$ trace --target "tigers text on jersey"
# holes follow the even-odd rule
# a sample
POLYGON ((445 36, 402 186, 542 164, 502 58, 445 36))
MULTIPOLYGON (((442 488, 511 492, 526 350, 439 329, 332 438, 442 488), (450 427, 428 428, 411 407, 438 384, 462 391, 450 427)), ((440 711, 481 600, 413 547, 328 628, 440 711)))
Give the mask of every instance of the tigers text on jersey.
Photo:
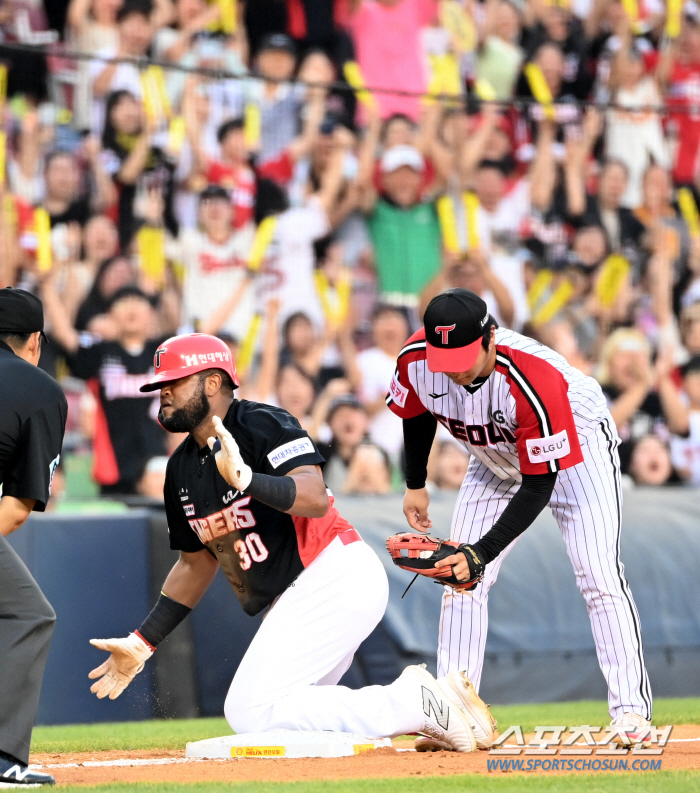
MULTIPOLYGON (((328 513, 320 519, 291 516, 259 502, 233 488, 220 475, 214 457, 207 447, 200 450, 190 435, 177 449, 168 463, 164 493, 171 549, 194 553, 206 548, 216 557, 235 591, 246 613, 255 615, 272 602, 337 536, 353 528, 338 513, 332 502, 328 513)), ((274 476, 283 476, 299 466, 322 464, 324 460, 312 441, 294 418, 284 410, 255 402, 234 400, 223 422, 235 439, 245 462, 256 472, 274 476)))
POLYGON ((410 418, 429 411, 477 458, 502 479, 520 478, 520 474, 540 474, 566 469, 583 461, 581 445, 595 431, 607 413, 606 401, 600 387, 596 381, 570 366, 562 356, 538 342, 509 330, 497 328, 495 337, 496 349, 496 368, 485 381, 462 387, 455 384, 444 373, 433 373, 427 367, 425 333, 422 328, 410 338, 399 355, 387 398, 390 409, 402 418, 410 418))

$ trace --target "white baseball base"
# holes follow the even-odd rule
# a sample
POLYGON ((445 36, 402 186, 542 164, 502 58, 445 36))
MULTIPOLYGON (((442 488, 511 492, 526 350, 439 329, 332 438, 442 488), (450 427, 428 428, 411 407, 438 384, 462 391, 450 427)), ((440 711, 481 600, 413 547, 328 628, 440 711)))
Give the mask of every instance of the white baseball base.
POLYGON ((186 743, 186 758, 237 758, 241 757, 270 758, 330 758, 350 756, 381 747, 392 747, 391 738, 371 738, 355 734, 315 731, 274 730, 263 733, 245 733, 186 743))

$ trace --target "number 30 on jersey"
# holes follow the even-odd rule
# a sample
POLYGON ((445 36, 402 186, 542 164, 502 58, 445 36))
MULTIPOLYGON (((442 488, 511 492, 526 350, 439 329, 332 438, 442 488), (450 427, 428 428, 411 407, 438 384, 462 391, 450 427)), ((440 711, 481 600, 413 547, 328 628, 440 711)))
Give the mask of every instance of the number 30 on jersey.
POLYGON ((268 557, 269 553, 258 534, 253 531, 244 538, 237 540, 234 544, 234 549, 239 555, 241 569, 245 571, 249 570, 253 562, 264 562, 268 557))

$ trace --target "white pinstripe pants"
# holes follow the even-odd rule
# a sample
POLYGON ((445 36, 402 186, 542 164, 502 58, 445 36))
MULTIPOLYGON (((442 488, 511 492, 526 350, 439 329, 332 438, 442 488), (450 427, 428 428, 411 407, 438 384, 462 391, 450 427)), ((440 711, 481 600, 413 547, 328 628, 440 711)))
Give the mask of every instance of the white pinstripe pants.
MULTIPOLYGON (((651 691, 644 662, 639 618, 619 556, 621 501, 618 449, 619 441, 612 419, 608 417, 582 448, 585 462, 559 473, 550 504, 573 566, 578 587, 586 601, 599 663, 608 685, 610 714, 614 717, 629 710, 651 719, 651 691)), ((488 624, 487 606, 489 589, 495 583, 500 566, 514 544, 510 544, 486 569, 484 579, 472 596, 457 594, 447 587, 443 597, 438 654, 438 675, 456 670, 465 670, 478 690, 481 679, 488 624)), ((451 537, 461 543, 474 543, 492 527, 520 486, 515 480, 502 480, 474 458, 461 488, 453 516, 451 537)))

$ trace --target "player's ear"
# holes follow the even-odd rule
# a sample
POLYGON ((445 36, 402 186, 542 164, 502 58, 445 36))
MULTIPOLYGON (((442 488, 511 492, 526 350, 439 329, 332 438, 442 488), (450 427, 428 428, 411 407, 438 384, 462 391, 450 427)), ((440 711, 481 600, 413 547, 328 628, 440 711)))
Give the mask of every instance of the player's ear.
POLYGON ((220 391, 223 383, 223 379, 221 375, 217 373, 213 373, 206 377, 205 388, 205 392, 208 397, 213 396, 220 391))

